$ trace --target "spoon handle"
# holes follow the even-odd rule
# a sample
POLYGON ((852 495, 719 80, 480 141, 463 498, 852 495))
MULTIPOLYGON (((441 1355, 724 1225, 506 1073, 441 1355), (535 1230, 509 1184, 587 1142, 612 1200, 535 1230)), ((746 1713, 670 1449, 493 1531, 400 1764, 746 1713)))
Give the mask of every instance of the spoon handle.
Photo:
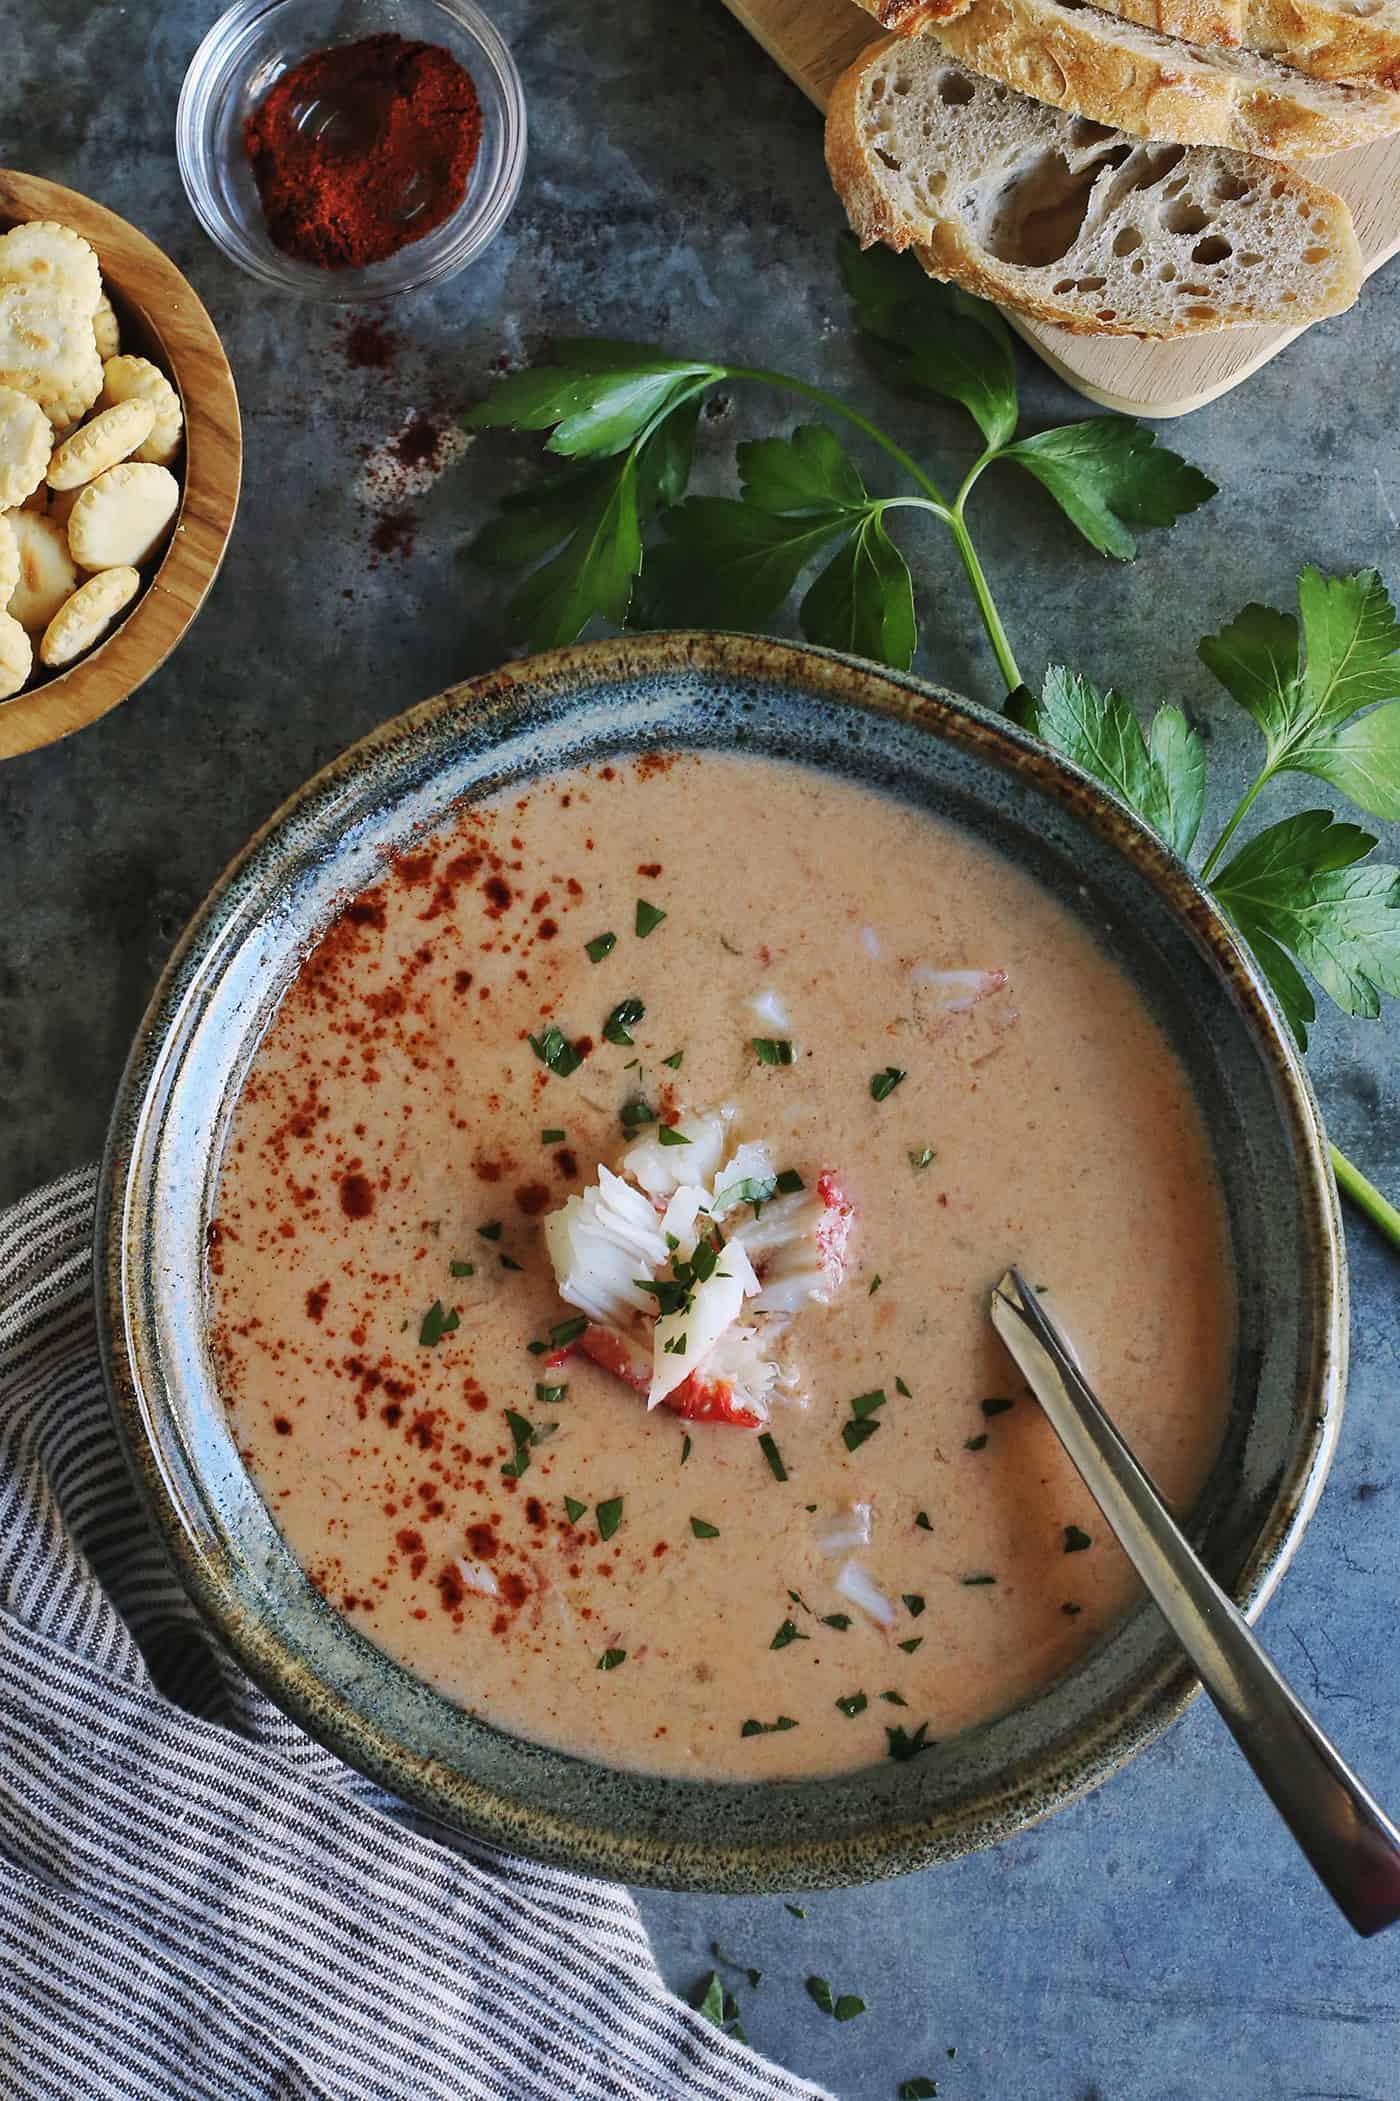
POLYGON ((1236 1607, 1210 1576, 1088 1386, 1068 1345, 1017 1268, 1009 1270, 991 1296, 992 1322, 1035 1393, 1058 1436, 1281 1816, 1334 1901, 1359 1935, 1371 1936, 1400 1920, 1400 1832, 1331 1745, 1270 1661, 1236 1607))

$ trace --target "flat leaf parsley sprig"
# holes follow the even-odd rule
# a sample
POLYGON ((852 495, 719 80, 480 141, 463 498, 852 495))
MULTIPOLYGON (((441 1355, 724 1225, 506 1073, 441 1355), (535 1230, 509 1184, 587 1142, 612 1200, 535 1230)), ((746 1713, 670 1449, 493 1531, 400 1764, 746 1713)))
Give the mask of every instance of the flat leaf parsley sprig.
MULTIPOLYGON (((1006 712, 1124 798, 1184 860, 1193 855, 1205 805, 1205 746, 1179 706, 1160 708, 1145 738, 1130 701, 1061 666, 1050 666, 1038 698, 1026 687, 967 525, 968 501, 984 473, 1003 463, 1033 475, 1092 548, 1119 561, 1135 557, 1139 530, 1168 526, 1215 494, 1214 484, 1131 419, 1105 415, 1018 439, 1019 404, 1011 336, 995 308, 928 278, 911 258, 861 249, 845 235, 839 261, 859 328, 883 375, 904 393, 956 401, 974 418, 984 446, 952 497, 874 421, 807 381, 767 369, 666 357, 652 346, 610 341, 562 341, 550 361, 505 380, 468 419, 470 426, 549 430, 548 449, 566 464, 506 502, 472 550, 488 566, 526 570, 506 617, 535 649, 568 643, 597 615, 615 624, 769 629, 804 577, 798 620, 808 640, 907 670, 918 638, 913 576, 890 531, 903 517, 932 516, 949 530, 1007 689, 1006 712), (873 496, 855 462, 825 422, 738 446, 739 498, 686 497, 700 412, 711 391, 747 380, 816 404, 884 452, 910 486, 898 495, 873 496)), ((1264 733, 1261 769, 1200 864, 1200 875, 1253 950, 1302 1046, 1317 1010, 1304 971, 1349 1015, 1375 1018, 1382 994, 1400 994, 1400 870, 1371 860, 1375 836, 1321 808, 1269 824, 1225 855, 1255 801, 1277 775, 1307 772, 1378 818, 1400 819, 1400 626, 1376 572, 1328 578, 1309 568, 1299 581, 1299 618, 1254 604, 1199 647, 1201 659, 1264 733)), ((1341 1187, 1400 1246, 1400 1213, 1333 1147, 1341 1187)))

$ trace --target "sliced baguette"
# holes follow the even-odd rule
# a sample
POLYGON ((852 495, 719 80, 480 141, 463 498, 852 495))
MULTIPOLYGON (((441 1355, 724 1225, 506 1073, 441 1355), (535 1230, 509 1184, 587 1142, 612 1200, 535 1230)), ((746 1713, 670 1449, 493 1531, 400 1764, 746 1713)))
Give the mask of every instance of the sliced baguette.
POLYGON ((979 71, 1039 100, 1147 139, 1186 144, 1212 144, 1296 161, 1346 150, 1400 129, 1400 95, 1379 88, 1320 81, 1247 51, 1189 44, 1074 0, 975 0, 965 13, 943 24, 938 32, 948 51, 979 71))
POLYGON ((861 243, 914 248, 930 274, 1074 332, 1172 337, 1251 322, 1299 324, 1351 306, 1361 285, 1361 260, 1348 210, 1340 198, 1274 162, 1217 148, 1151 145, 1052 109, 978 73, 954 58, 939 36, 889 37, 870 47, 835 85, 827 116, 827 158, 833 181, 861 243))
MULTIPOLYGON (((1245 47, 1316 78, 1364 83, 1391 90, 1400 89, 1400 0, 1099 0, 1106 11, 1123 19, 1202 46, 1245 47)), ((911 34, 962 14, 972 0, 858 0, 885 28, 911 34)))

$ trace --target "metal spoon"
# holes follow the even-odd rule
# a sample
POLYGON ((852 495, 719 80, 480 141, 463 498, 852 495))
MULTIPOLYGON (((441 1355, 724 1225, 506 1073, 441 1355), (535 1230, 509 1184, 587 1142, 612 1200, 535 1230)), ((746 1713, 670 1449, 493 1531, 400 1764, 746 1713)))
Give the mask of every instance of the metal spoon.
POLYGON ((1058 1436, 1270 1797, 1321 1881, 1357 1933, 1369 1937, 1400 1920, 1400 1832, 1333 1748, 1272 1664, 1236 1607, 1212 1579, 1088 1386, 1067 1341, 1047 1316, 1036 1293, 1013 1266, 991 1294, 991 1321, 1036 1395, 1058 1436))

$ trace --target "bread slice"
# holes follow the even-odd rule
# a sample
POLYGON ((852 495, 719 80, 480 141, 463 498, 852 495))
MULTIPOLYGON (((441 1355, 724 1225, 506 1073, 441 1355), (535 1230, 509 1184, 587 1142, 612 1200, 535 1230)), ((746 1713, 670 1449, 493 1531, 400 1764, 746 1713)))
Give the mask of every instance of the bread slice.
MULTIPOLYGON (((1245 47, 1316 78, 1367 83, 1386 89, 1400 89, 1400 0, 1098 0, 1106 11, 1123 19, 1202 46, 1245 47)), ((963 13, 972 0, 858 0, 886 28, 912 34, 963 13)))
POLYGON ((1275 162, 1218 148, 1151 145, 1027 98, 956 60, 939 35, 886 38, 873 45, 836 83, 827 115, 827 159, 833 180, 862 245, 913 246, 929 273, 1071 331, 1170 337, 1251 322, 1298 324, 1350 307, 1361 285, 1361 257, 1343 200, 1275 162))
POLYGON ((1379 88, 1320 81, 1250 52, 1184 43, 1076 0, 975 0, 965 13, 943 24, 938 32, 948 50, 971 67, 1040 100, 1147 139, 1186 144, 1213 144, 1290 160, 1332 154, 1400 130, 1400 95, 1379 88))

